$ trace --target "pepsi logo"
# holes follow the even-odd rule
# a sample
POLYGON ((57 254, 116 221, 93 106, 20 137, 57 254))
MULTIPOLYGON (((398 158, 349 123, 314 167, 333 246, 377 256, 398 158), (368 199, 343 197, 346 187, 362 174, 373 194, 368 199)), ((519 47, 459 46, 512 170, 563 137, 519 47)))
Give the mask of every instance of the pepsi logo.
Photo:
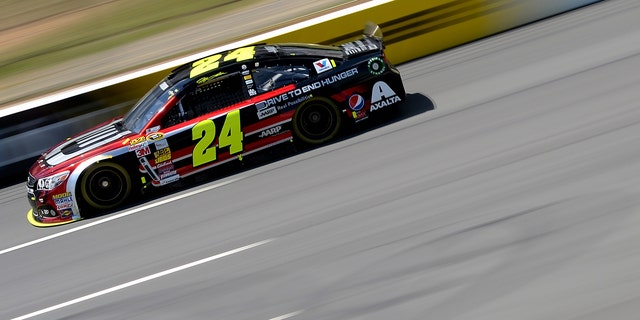
POLYGON ((364 106, 365 102, 363 98, 363 97, 358 94, 353 94, 355 95, 350 96, 349 101, 348 99, 349 106, 352 110, 357 111, 361 110, 364 106))

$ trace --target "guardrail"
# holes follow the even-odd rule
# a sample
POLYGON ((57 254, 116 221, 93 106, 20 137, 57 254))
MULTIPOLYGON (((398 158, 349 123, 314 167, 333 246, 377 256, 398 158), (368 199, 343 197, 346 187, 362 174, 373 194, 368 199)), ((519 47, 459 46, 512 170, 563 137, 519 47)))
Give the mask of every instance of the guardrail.
MULTIPOLYGON (((247 35, 244 41, 277 42, 298 42, 328 44, 339 44, 360 36, 362 28, 367 21, 374 21, 382 28, 385 38, 387 56, 393 63, 398 64, 431 54, 532 22, 600 1, 596 0, 432 0, 425 1, 406 0, 396 0, 343 16, 337 15, 328 19, 318 19, 319 23, 305 23, 304 27, 285 33, 270 30, 259 35, 247 35)), ((138 77, 21 112, 0 117, 0 177, 4 183, 16 176, 26 176, 25 172, 36 156, 57 142, 76 132, 123 113, 154 84, 167 74, 172 66, 167 66, 166 70, 148 72, 138 77), (28 123, 21 119, 31 119, 28 123)))

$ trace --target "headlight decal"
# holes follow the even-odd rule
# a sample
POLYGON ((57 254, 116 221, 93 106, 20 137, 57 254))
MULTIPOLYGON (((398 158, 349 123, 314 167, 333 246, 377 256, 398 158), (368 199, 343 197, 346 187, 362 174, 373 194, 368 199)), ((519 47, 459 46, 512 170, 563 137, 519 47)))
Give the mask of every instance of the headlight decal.
POLYGON ((65 171, 55 175, 43 178, 37 180, 37 190, 51 190, 57 187, 63 183, 69 176, 70 171, 65 171))

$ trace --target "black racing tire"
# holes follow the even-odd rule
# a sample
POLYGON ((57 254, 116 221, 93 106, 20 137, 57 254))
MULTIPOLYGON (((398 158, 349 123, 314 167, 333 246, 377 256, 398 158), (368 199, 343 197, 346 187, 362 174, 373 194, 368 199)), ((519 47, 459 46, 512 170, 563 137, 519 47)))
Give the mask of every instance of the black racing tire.
POLYGON ((121 165, 111 162, 100 162, 90 167, 81 177, 79 186, 81 195, 84 201, 91 207, 102 210, 106 210, 114 208, 120 205, 126 201, 130 195, 132 190, 132 182, 129 174, 121 165))
POLYGON ((295 137, 299 139, 303 142, 310 145, 318 145, 326 142, 332 139, 339 133, 342 122, 342 116, 340 111, 331 100, 324 98, 314 98, 311 100, 307 101, 298 108, 295 113, 293 119, 293 129, 295 137))

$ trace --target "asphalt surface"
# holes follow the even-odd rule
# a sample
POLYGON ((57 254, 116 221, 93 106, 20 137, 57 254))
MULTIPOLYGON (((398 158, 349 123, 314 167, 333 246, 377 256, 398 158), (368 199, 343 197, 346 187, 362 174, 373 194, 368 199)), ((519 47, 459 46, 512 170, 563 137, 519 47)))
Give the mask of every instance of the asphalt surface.
POLYGON ((18 185, 0 190, 0 244, 0 284, 0 318, 7 319, 43 312, 34 319, 558 319, 635 319, 640 311, 640 210, 640 89, 640 5, 639 1, 608 1, 440 54, 400 66, 410 97, 397 119, 325 147, 299 154, 95 219, 55 228, 37 229, 26 223, 26 187, 18 185))

